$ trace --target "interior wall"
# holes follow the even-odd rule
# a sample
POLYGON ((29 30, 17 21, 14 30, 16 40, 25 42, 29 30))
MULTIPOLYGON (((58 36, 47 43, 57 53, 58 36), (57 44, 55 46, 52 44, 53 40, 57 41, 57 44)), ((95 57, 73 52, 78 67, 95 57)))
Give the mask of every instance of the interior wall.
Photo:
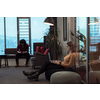
POLYGON ((71 34, 71 32, 74 33, 74 28, 73 21, 74 23, 73 17, 68 17, 68 39, 69 41, 73 41, 74 43, 74 38, 71 34))
POLYGON ((60 32, 59 33, 58 38, 61 44, 62 48, 62 56, 59 58, 62 62, 64 59, 64 58, 67 54, 66 45, 67 41, 63 41, 63 17, 57 17, 57 27, 60 32))

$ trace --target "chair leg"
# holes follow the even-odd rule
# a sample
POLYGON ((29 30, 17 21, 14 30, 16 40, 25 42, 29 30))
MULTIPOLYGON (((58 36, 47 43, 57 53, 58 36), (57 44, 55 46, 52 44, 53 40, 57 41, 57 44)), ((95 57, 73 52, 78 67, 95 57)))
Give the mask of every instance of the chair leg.
POLYGON ((35 65, 34 68, 35 70, 35 65))
POLYGON ((96 78, 96 81, 98 85, 98 78, 96 78))
POLYGON ((35 66, 33 64, 32 67, 33 68, 35 69, 35 66))

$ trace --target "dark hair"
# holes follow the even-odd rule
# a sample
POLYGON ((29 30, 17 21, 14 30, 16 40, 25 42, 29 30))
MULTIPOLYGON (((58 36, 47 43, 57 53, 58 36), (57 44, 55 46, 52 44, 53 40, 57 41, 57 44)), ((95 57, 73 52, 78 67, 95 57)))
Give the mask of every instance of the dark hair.
POLYGON ((24 39, 21 39, 20 42, 21 45, 23 43, 25 46, 26 42, 24 39))
POLYGON ((72 43, 74 42, 69 41, 71 42, 69 42, 66 44, 72 48, 72 53, 76 51, 75 48, 74 44, 72 43))

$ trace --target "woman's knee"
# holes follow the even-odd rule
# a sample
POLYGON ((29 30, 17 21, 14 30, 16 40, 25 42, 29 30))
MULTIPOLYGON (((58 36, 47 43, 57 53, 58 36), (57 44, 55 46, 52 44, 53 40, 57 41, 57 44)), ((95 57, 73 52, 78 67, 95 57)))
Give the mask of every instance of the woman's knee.
POLYGON ((52 63, 46 60, 45 62, 44 60, 44 64, 47 64, 52 63))

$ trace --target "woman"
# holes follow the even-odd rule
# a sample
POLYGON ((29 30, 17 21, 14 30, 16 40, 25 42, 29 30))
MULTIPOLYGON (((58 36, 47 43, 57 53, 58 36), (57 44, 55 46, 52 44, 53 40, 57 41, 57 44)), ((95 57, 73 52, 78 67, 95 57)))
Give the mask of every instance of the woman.
POLYGON ((37 82, 39 75, 48 70, 55 69, 64 69, 68 71, 73 71, 72 65, 73 66, 74 65, 76 58, 75 48, 73 43, 72 42, 68 42, 66 45, 66 48, 68 52, 69 50, 69 54, 68 55, 64 57, 64 61, 59 61, 55 60, 51 61, 53 62, 45 61, 39 70, 35 72, 27 72, 23 71, 23 73, 26 77, 27 76, 28 79, 35 79, 37 82))
POLYGON ((28 66, 28 62, 30 58, 30 56, 28 52, 29 51, 29 47, 25 40, 23 39, 21 39, 20 42, 17 47, 16 60, 16 66, 14 67, 18 67, 19 65, 18 60, 20 56, 25 56, 26 60, 26 68, 28 66))

